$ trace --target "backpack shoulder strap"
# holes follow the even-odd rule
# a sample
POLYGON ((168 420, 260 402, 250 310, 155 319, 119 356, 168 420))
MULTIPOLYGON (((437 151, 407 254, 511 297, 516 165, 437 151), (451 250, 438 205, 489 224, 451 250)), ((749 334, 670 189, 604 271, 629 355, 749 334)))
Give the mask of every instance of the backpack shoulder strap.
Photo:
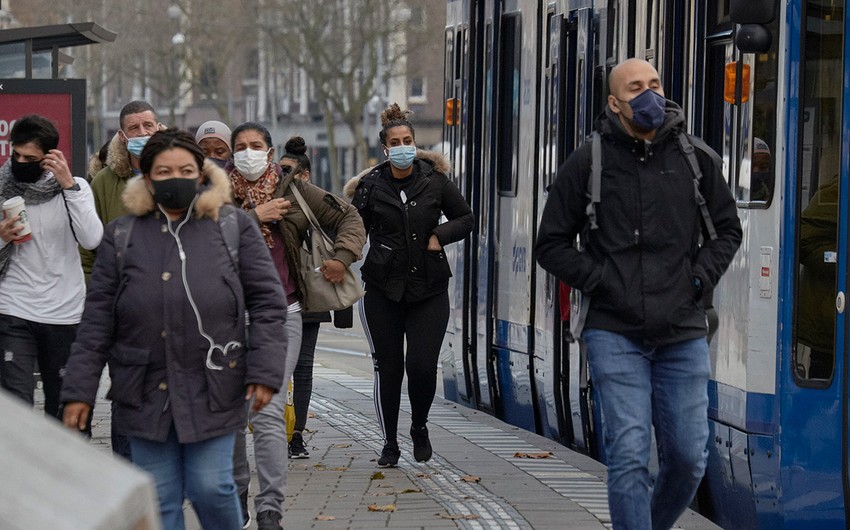
POLYGON ((60 191, 69 221, 69 225, 73 236, 76 242, 79 244, 79 240, 76 233, 74 226, 73 221, 67 201, 67 199, 64 194, 64 192, 60 191))
POLYGON ((717 234, 708 210, 706 201, 700 191, 700 182, 702 178, 702 173, 695 152, 694 146, 684 131, 681 131, 677 134, 679 147, 691 170, 693 177, 694 193, 696 202, 699 207, 703 222, 711 240, 717 239, 717 234))
POLYGON ((125 254, 127 249, 130 236, 135 220, 135 216, 131 215, 127 215, 119 218, 113 224, 113 238, 116 260, 117 269, 120 277, 123 272, 125 254))
POLYGON ((235 206, 225 204, 220 208, 219 215, 219 224, 221 232, 231 260, 237 272, 239 271, 239 229, 235 206))
POLYGON ((596 216, 596 204, 600 203, 601 193, 601 175, 602 171, 601 150, 601 135, 597 132, 591 133, 591 171, 588 183, 588 193, 590 200, 586 208, 586 212, 591 230, 597 229, 598 227, 596 216))

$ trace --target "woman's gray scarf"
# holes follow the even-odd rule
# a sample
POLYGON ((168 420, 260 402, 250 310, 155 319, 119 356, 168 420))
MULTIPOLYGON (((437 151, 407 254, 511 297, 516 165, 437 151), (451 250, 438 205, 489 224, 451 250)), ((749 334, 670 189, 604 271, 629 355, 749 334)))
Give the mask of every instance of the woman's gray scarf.
MULTIPOLYGON (((62 191, 61 187, 52 175, 45 172, 39 180, 33 183, 18 182, 11 174, 11 159, 0 167, 0 205, 8 199, 17 196, 21 196, 27 205, 41 204, 50 200, 62 191)), ((0 281, 4 277, 12 255, 14 246, 11 242, 0 248, 0 281)))

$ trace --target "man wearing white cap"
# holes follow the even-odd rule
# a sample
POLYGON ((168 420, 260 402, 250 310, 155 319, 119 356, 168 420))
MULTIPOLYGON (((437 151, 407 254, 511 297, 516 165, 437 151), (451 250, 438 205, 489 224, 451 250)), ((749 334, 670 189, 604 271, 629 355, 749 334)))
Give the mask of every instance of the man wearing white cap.
POLYGON ((196 141, 201 148, 205 156, 223 168, 232 158, 232 154, 230 146, 231 140, 231 129, 225 124, 219 121, 211 120, 202 124, 198 129, 195 136, 196 141))

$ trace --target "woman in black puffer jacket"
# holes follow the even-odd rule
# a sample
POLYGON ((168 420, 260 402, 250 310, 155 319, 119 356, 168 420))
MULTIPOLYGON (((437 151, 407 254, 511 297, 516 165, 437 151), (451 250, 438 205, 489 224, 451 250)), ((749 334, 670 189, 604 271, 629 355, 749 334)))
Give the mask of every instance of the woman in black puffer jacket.
POLYGON ((353 203, 358 209, 370 239, 370 250, 361 269, 367 292, 362 303, 365 329, 372 348, 375 373, 375 404, 386 442, 377 464, 383 467, 396 465, 400 456, 397 440, 397 429, 401 390, 405 366, 410 380, 409 391, 412 413, 411 436, 413 440, 415 459, 420 462, 427 461, 432 453, 426 425, 429 410, 435 394, 437 360, 449 317, 448 285, 451 272, 443 247, 466 237, 472 229, 473 220, 471 209, 453 182, 448 178, 449 164, 440 154, 416 151, 413 125, 407 120, 408 113, 394 104, 383 112, 380 139, 388 160, 352 179, 346 186, 348 192, 353 191, 353 203), (443 214, 449 221, 440 224, 443 214), (407 338, 407 356, 403 350, 407 338))

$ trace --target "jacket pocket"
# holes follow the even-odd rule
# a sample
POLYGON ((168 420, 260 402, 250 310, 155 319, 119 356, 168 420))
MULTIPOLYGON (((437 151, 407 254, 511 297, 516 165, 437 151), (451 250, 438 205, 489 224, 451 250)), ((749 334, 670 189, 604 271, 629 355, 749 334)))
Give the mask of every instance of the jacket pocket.
POLYGON ((429 286, 443 282, 452 276, 451 269, 443 250, 436 251, 430 250, 426 250, 424 260, 426 274, 429 286))
POLYGON ((111 386, 106 398, 126 406, 137 409, 141 409, 144 399, 144 383, 150 357, 150 353, 148 349, 129 346, 118 343, 113 346, 109 363, 111 386))
POLYGON ((229 410, 243 403, 246 375, 245 350, 242 344, 229 349, 226 355, 222 355, 218 350, 214 353, 211 360, 214 365, 221 366, 220 370, 204 368, 205 377, 207 382, 207 395, 209 410, 213 412, 220 412, 229 410))
POLYGON ((388 278, 392 268, 396 253, 396 251, 390 247, 380 243, 375 242, 370 248, 367 256, 361 268, 361 274, 367 279, 377 282, 383 282, 388 278))
POLYGON ((227 307, 229 310, 227 315, 235 325, 239 326, 239 321, 244 315, 246 310, 244 303, 244 292, 238 278, 232 278, 225 274, 221 279, 227 288, 227 298, 228 303, 227 307))

